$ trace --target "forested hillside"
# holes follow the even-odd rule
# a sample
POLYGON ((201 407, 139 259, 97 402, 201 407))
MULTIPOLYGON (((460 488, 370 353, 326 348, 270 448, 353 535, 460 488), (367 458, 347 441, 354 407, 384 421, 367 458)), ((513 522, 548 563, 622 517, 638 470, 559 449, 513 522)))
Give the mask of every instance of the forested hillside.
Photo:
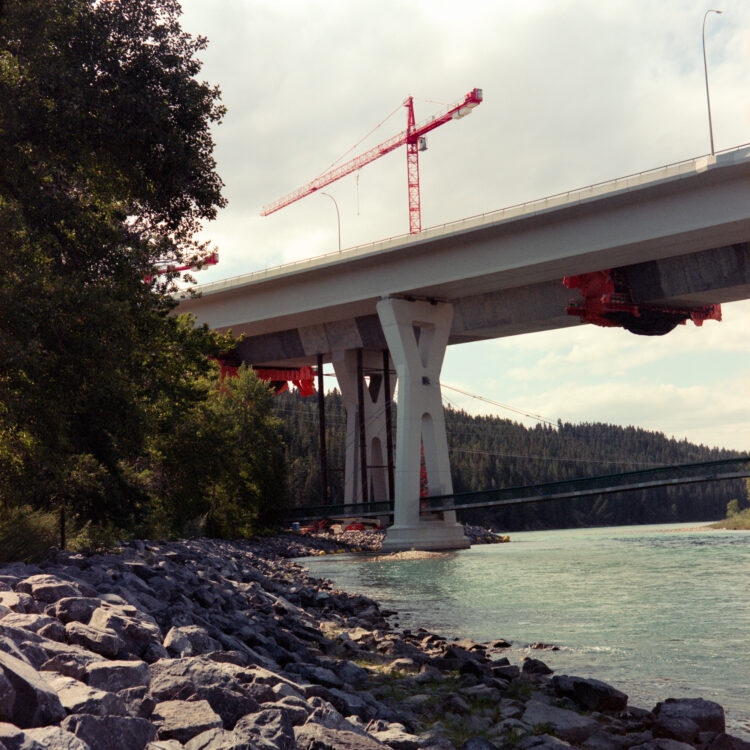
MULTIPOLYGON (((642 469, 660 465, 704 461, 731 457, 740 454, 670 439, 661 433, 598 423, 539 425, 531 429, 510 420, 494 417, 476 417, 448 408, 445 413, 455 492, 490 489, 642 469)), ((688 485, 557 502, 461 512, 463 521, 481 523, 498 529, 553 528, 580 526, 722 519, 731 498, 746 504, 745 484, 740 480, 734 482, 688 485)), ((282 420, 288 458, 291 496, 295 505, 316 505, 320 498, 317 399, 285 393, 276 398, 276 412, 282 420)), ((345 437, 345 413, 339 392, 326 395, 327 444, 330 496, 333 503, 342 502, 345 437)))

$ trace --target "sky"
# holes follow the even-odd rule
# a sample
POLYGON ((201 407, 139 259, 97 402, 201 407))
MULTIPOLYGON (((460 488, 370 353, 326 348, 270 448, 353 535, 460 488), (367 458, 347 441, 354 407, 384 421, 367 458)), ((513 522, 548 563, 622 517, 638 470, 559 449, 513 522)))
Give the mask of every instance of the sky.
MULTIPOLYGON (((483 89, 484 101, 470 116, 443 126, 428 134, 428 150, 419 156, 423 228, 706 154, 710 149, 701 31, 705 12, 712 6, 723 11, 707 16, 705 40, 716 151, 750 142, 750 4, 745 0, 720 0, 716 7, 689 0, 330 0, 182 0, 184 30, 209 39, 200 77, 219 87, 228 114, 214 132, 217 165, 229 204, 202 234, 219 248, 220 264, 197 274, 201 284, 338 250, 337 206, 327 197, 315 193, 267 217, 259 216, 262 206, 306 184, 343 156, 348 159, 405 129, 405 98, 413 95, 417 123, 459 99, 476 86, 483 89)), ((660 431, 680 440, 750 452, 750 300, 723 305, 724 322, 682 326, 664 337, 639 337, 620 329, 585 326, 449 347, 440 379, 444 385, 484 397, 484 402, 444 387, 445 402, 472 413, 494 413, 532 426, 537 421, 504 407, 535 414, 554 422, 603 422, 660 431)), ((339 208, 342 246, 346 248, 409 232, 405 154, 403 147, 325 188, 339 208)))

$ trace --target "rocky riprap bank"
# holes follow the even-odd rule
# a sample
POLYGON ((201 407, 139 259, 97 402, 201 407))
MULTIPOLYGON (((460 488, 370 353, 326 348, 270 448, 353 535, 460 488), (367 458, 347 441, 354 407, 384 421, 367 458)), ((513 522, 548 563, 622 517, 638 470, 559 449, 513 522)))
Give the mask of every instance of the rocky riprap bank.
POLYGON ((0 750, 58 748, 68 750, 240 750, 252 748, 291 750, 447 749, 588 747, 593 750, 709 748, 715 750, 750 748, 750 744, 726 734, 722 707, 703 699, 664 701, 651 711, 627 706, 627 696, 602 682, 568 676, 552 676, 542 661, 528 657, 515 666, 502 657, 503 640, 486 645, 446 640, 425 630, 396 632, 388 625, 388 614, 371 598, 334 591, 330 583, 312 578, 290 558, 336 542, 289 535, 250 543, 211 540, 127 543, 117 554, 59 554, 37 566, 18 563, 0 567, 0 750))

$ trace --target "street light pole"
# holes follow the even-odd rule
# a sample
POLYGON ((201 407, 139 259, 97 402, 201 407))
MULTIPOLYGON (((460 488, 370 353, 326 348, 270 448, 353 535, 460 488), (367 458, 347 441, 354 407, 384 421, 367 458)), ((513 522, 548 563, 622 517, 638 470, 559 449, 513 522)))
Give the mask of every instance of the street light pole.
POLYGON ((320 194, 329 197, 333 201, 336 208, 337 215, 338 231, 338 244, 339 252, 341 252, 341 228, 339 208, 337 203, 334 197, 327 193, 321 191, 320 194))
POLYGON ((709 89, 706 58, 705 35, 706 19, 710 13, 722 14, 722 10, 710 9, 705 12, 703 22, 702 33, 703 51, 704 67, 706 90, 708 115, 711 150, 711 155, 715 154, 713 133, 712 126, 711 111, 709 89))

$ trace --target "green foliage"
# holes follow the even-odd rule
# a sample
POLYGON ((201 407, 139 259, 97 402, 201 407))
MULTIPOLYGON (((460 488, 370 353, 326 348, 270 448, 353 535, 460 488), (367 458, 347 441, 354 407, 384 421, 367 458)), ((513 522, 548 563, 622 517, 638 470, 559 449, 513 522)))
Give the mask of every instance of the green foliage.
POLYGON ((207 395, 199 380, 211 371, 207 356, 227 349, 228 339, 174 317, 173 275, 153 276, 157 264, 199 261, 209 250, 192 239, 197 229, 225 203, 212 154, 211 125, 223 117, 218 90, 196 80, 205 40, 184 35, 178 24, 179 5, 171 0, 3 0, 0 9, 0 267, 0 502, 46 509, 67 506, 73 524, 126 527, 143 522, 151 510, 143 465, 150 436, 174 423, 207 395))
POLYGON ((733 499, 728 502, 727 507, 726 514, 727 518, 737 515, 740 511, 740 507, 738 499, 733 499))
POLYGON ((714 528, 736 530, 750 530, 750 507, 726 518, 712 525, 714 528))
POLYGON ((154 497, 152 524, 168 533, 181 535, 200 534, 235 538, 256 534, 282 520, 287 504, 286 466, 278 419, 272 415, 273 396, 267 385, 249 368, 241 367, 237 378, 205 380, 206 399, 181 414, 179 418, 153 438, 151 450, 151 492, 154 497))
POLYGON ((36 510, 30 506, 4 506, 0 504, 0 564, 15 561, 34 562, 41 560, 52 546, 58 543, 58 518, 56 513, 36 510))

